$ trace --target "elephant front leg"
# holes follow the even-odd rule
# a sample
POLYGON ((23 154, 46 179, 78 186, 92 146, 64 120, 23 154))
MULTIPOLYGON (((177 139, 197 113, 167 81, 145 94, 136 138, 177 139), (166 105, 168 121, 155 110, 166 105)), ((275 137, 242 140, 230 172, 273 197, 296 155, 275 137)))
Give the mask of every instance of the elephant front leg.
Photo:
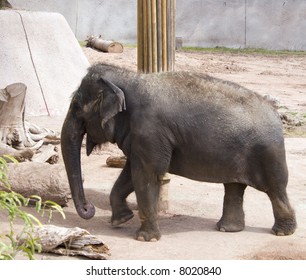
POLYGON ((133 183, 137 199, 139 214, 141 225, 140 229, 136 233, 136 239, 140 241, 155 241, 159 240, 161 236, 157 222, 158 214, 158 204, 159 196, 160 184, 158 180, 158 176, 153 173, 155 172, 148 172, 138 164, 134 164, 132 168, 133 176, 133 183))
POLYGON ((126 164, 117 180, 114 185, 111 192, 110 197, 110 202, 112 209, 112 214, 111 223, 113 226, 117 226, 133 218, 134 214, 133 213, 128 206, 126 200, 129 194, 133 192, 134 190, 131 177, 131 173, 130 164, 129 160, 127 160, 126 164))
POLYGON ((136 233, 136 239, 139 241, 151 241, 153 242, 159 240, 161 236, 157 222, 158 216, 158 207, 159 187, 157 182, 150 182, 142 188, 136 190, 136 194, 138 203, 139 211, 139 216, 141 223, 141 227, 136 233))
POLYGON ((223 207, 223 214, 221 218, 217 224, 217 229, 224 232, 233 232, 242 231, 245 226, 245 217, 243 209, 243 197, 246 186, 242 184, 236 183, 230 184, 224 184, 225 190, 224 200, 223 207))

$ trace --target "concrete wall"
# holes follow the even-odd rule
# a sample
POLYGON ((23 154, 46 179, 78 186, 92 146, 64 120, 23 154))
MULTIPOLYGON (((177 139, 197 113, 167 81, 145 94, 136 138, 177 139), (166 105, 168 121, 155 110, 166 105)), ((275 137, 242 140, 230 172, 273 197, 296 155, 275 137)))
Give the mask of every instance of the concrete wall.
POLYGON ((232 0, 228 1, 220 0, 177 0, 177 36, 182 36, 186 45, 210 47, 221 46, 239 48, 243 48, 247 47, 254 48, 298 50, 306 50, 306 38, 305 34, 306 26, 306 0, 292 0, 288 1, 280 0, 232 0))
POLYGON ((247 0, 246 13, 246 37, 247 47, 274 49, 303 50, 306 50, 306 0, 292 0, 288 1, 280 0, 247 0))
POLYGON ((219 0, 191 0, 187 1, 181 0, 177 0, 177 36, 183 37, 184 44, 191 46, 200 46, 207 47, 224 46, 234 48, 244 47, 245 39, 245 0, 233 0, 229 1, 219 0))
POLYGON ((64 0, 10 0, 10 2, 14 8, 18 8, 39 11, 57 12, 63 14, 76 36, 80 40, 85 40, 88 35, 101 35, 106 39, 110 39, 117 40, 122 42, 135 44, 137 39, 137 0, 64 0))
MULTIPOLYGON (((306 50, 306 0, 300 0, 223 0, 177 0, 177 37, 183 37, 184 45, 189 46, 211 47, 222 46, 237 48, 243 48, 247 47, 273 49, 306 50)), ((10 0, 14 7, 33 10, 52 11, 62 13, 65 17, 79 40, 85 40, 87 35, 96 35, 101 34, 107 39, 112 39, 127 43, 136 43, 137 33, 137 0, 131 0, 57 0, 10 0)))

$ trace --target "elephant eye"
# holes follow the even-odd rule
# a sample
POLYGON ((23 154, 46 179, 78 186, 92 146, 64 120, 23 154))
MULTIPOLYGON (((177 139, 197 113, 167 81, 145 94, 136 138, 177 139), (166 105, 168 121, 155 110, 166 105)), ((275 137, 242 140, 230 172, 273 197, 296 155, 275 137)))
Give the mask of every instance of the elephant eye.
POLYGON ((95 112, 95 113, 99 111, 100 106, 101 102, 101 98, 99 96, 94 102, 92 106, 93 112, 95 112))

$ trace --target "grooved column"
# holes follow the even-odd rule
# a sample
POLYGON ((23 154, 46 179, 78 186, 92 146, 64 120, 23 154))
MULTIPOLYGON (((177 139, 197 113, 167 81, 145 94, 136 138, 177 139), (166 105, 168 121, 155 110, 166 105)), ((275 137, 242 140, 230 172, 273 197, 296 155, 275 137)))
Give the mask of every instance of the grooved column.
MULTIPOLYGON (((152 73, 159 72, 174 71, 175 57, 175 30, 176 0, 138 0, 138 16, 137 23, 138 27, 137 52, 138 50, 137 58, 138 72, 145 73, 152 73)), ((170 179, 169 173, 167 173, 158 178, 159 182, 160 182, 159 211, 167 212, 168 208, 168 190, 170 179)))
POLYGON ((137 22, 138 26, 138 59, 137 63, 139 72, 147 73, 169 71, 174 71, 175 55, 175 22, 176 0, 138 0, 138 18, 137 22))

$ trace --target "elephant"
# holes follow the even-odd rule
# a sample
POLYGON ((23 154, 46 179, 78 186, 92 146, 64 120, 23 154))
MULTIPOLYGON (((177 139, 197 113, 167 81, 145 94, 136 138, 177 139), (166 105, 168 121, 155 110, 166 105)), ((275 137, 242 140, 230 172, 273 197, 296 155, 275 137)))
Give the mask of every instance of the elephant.
POLYGON ((136 239, 140 241, 158 241, 161 237, 158 221, 158 201, 162 175, 168 172, 194 180, 224 184, 223 212, 216 229, 225 232, 241 232, 245 226, 245 217, 243 207, 243 198, 246 187, 250 186, 267 194, 271 202, 275 221, 272 230, 273 234, 280 236, 293 234, 297 226, 295 212, 290 204, 286 189, 288 180, 288 176, 282 124, 278 113, 268 101, 259 94, 234 83, 203 74, 187 72, 168 72, 148 74, 142 74, 113 65, 100 63, 90 67, 77 90, 73 93, 70 105, 61 130, 61 149, 71 191, 77 213, 84 219, 91 219, 95 214, 94 205, 85 198, 81 173, 80 152, 83 139, 86 133, 86 154, 90 155, 94 147, 106 142, 116 143, 128 159, 110 193, 110 203, 112 210, 111 224, 116 227, 132 218, 133 214, 125 199, 135 190, 141 227, 136 231, 136 239))

